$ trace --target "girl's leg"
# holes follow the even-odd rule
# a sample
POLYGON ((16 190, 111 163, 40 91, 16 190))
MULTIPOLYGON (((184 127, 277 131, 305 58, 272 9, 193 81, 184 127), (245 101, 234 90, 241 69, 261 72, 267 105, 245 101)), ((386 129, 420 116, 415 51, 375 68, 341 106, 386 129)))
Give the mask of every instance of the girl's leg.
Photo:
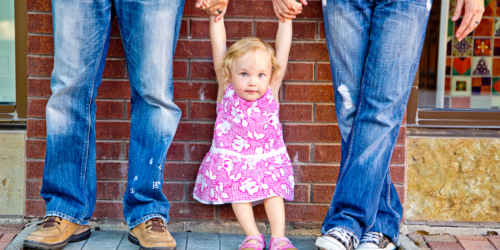
POLYGON ((284 201, 282 197, 272 197, 265 200, 264 201, 265 210, 271 226, 271 238, 281 237, 285 237, 285 212, 284 201))
MULTIPOLYGON (((256 224, 253 212, 252 204, 250 203, 232 203, 232 207, 238 221, 242 227, 245 232, 246 236, 259 236, 260 234, 256 224)), ((254 240, 251 240, 247 242, 250 243, 258 243, 254 240)))

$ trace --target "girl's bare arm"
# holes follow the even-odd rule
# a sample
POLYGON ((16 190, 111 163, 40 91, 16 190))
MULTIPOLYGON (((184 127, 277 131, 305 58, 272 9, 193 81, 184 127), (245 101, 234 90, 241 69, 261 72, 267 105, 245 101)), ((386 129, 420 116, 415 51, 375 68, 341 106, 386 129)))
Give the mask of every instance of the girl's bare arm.
POLYGON ((281 70, 279 76, 274 79, 271 83, 271 87, 274 93, 276 99, 282 83, 282 81, 286 71, 288 61, 289 53, 291 47, 292 37, 293 32, 292 31, 292 19, 285 19, 285 22, 279 22, 278 32, 276 38, 276 56, 281 66, 281 70))
POLYGON ((220 70, 223 59, 225 54, 227 50, 226 41, 226 32, 223 18, 215 23, 215 16, 210 16, 210 36, 212 48, 213 59, 214 67, 219 85, 219 89, 218 93, 217 102, 221 102, 227 83, 223 82, 220 70))

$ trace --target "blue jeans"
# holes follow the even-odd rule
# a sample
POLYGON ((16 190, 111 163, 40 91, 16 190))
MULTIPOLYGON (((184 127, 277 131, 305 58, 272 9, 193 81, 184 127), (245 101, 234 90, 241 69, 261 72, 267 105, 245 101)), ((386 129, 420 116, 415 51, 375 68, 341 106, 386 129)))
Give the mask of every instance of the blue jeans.
POLYGON ((346 229, 354 234, 359 240, 367 230, 380 232, 388 236, 397 244, 399 227, 402 217, 403 209, 390 176, 389 165, 399 132, 408 99, 418 66, 431 5, 430 0, 323 0, 324 21, 334 87, 337 117, 342 137, 341 147, 342 153, 340 173, 330 207, 322 226, 323 234, 336 227, 346 229))
POLYGON ((179 32, 184 5, 184 0, 53 0, 54 34, 55 53, 51 84, 52 94, 46 109, 47 133, 47 146, 41 195, 46 201, 46 216, 59 216, 72 222, 84 225, 88 223, 95 209, 96 197, 96 107, 95 100, 102 76, 109 43, 112 19, 115 14, 118 18, 126 59, 131 88, 131 118, 128 181, 123 200, 124 216, 130 229, 153 217, 160 217, 167 222, 169 218, 169 202, 162 192, 163 170, 167 152, 176 130, 182 111, 173 103, 173 57, 179 32))

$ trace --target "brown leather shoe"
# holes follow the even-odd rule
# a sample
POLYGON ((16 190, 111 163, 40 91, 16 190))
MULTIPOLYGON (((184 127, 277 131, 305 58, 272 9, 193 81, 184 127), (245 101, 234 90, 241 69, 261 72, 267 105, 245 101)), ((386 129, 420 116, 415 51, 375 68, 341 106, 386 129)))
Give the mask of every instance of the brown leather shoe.
POLYGON ((176 250, 176 242, 169 232, 166 228, 164 222, 161 218, 153 218, 133 228, 130 232, 128 237, 129 241, 135 244, 140 246, 140 250, 176 250))
POLYGON ((24 247, 30 249, 62 249, 70 242, 75 242, 84 240, 89 238, 91 234, 89 226, 75 224, 60 217, 53 216, 45 217, 45 220, 39 228, 34 232, 28 235, 28 236, 24 241, 24 247))

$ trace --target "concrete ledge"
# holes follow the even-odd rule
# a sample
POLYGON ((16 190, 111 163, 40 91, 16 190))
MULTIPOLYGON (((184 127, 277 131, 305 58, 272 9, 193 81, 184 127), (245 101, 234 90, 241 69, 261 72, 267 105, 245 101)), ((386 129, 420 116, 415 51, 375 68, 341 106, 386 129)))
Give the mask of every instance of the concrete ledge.
MULTIPOLYGON (((209 233, 213 233, 222 234, 226 233, 235 234, 244 234, 244 232, 237 221, 221 220, 171 220, 167 226, 168 230, 172 232, 186 232, 209 233)), ((317 236, 321 235, 321 222, 287 222, 285 230, 287 235, 308 236, 317 236)), ((103 220, 99 219, 90 221, 90 226, 92 230, 119 231, 128 231, 129 229, 127 223, 122 219, 107 219, 103 220)), ((264 221, 257 221, 257 226, 262 234, 271 234, 271 231, 269 223, 264 221)), ((42 222, 44 218, 27 218, 22 222, 29 224, 38 224, 42 222)))

